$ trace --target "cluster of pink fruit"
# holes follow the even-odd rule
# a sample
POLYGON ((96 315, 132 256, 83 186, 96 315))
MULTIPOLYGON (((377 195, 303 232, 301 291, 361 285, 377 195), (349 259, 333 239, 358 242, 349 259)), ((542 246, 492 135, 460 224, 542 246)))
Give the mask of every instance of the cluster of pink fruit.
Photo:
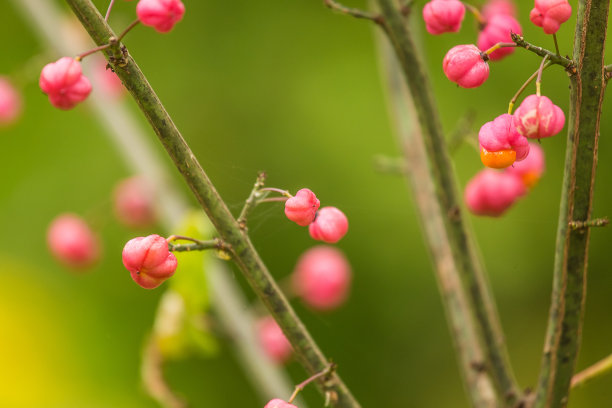
MULTIPOLYGON (((44 93, 48 95, 50 103, 57 108, 65 110, 71 109, 88 97, 92 89, 91 83, 83 73, 79 62, 82 57, 73 58, 67 57, 62 57, 58 61, 48 64, 42 69, 39 81, 40 87, 44 93)), ((150 26, 163 33, 170 31, 176 23, 182 19, 186 8, 180 0, 139 0, 136 9, 138 21, 144 25, 150 26)))

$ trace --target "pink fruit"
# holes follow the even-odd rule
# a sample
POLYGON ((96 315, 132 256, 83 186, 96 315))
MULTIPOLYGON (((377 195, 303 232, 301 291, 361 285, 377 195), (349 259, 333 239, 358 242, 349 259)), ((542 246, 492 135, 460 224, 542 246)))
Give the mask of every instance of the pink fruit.
POLYGON ((264 408, 298 408, 298 407, 294 405, 284 401, 280 399, 273 399, 266 404, 264 408))
POLYGON ((563 128, 565 121, 565 117, 563 112, 558 106, 554 105, 550 99, 545 96, 530 95, 524 99, 520 106, 516 110, 514 114, 514 123, 518 131, 524 136, 530 138, 544 138, 553 136, 559 133, 563 128))
POLYGON ((546 34, 553 34, 557 32, 561 24, 570 18, 572 11, 571 7, 567 0, 535 0, 535 6, 530 13, 530 20, 537 26, 542 27, 546 34))
POLYGON ((479 131, 479 139, 481 154, 481 160, 485 166, 495 168, 504 168, 510 166, 516 161, 520 161, 525 159, 529 152, 529 144, 527 139, 519 133, 514 125, 513 116, 509 114, 502 114, 492 121, 484 124, 479 131))
POLYGON ((443 70, 448 79, 464 88, 472 88, 477 87, 484 83, 488 77, 489 73, 489 67, 479 49, 474 45, 457 45, 448 51, 443 61, 443 70))
POLYGON ((312 238, 316 240, 320 240, 329 243, 336 243, 348 232, 348 221, 344 213, 335 207, 324 207, 318 212, 314 221, 309 226, 309 232, 312 238))
POLYGON ((82 73, 80 63, 73 58, 63 57, 56 62, 47 64, 42 70, 40 75, 39 84, 42 91, 48 95, 50 103, 54 106, 60 109, 67 110, 72 108, 87 98, 92 89, 90 82, 82 73))
POLYGON ((93 68, 93 73, 96 86, 96 89, 101 91, 106 97, 114 99, 119 98, 125 94, 125 89, 119 77, 109 68, 107 68, 107 62, 102 58, 95 61, 95 64, 93 68))
POLYGON ((129 227, 134 228, 145 228, 150 226, 155 223, 156 217, 153 193, 143 178, 136 176, 121 181, 116 187, 114 191, 114 212, 120 222, 129 227))
POLYGON ((341 251, 333 247, 323 246, 317 246, 306 251, 299 259, 292 277, 292 283, 295 293, 302 298, 305 303, 318 310, 329 310, 340 306, 347 299, 351 281, 351 269, 347 260, 341 251))
POLYGON ((486 19, 484 20, 489 20, 492 16, 500 14, 505 15, 509 15, 516 18, 516 7, 513 1, 509 0, 489 0, 483 7, 482 12, 482 16, 486 19))
POLYGON ((505 171, 520 177, 526 187, 531 188, 535 186, 541 177, 545 169, 545 162, 544 153, 541 147, 536 143, 530 143, 530 152, 526 159, 516 163, 512 166, 505 169, 505 171))
MULTIPOLYGON (((495 14, 488 19, 485 27, 479 34, 477 43, 478 47, 481 51, 485 51, 492 47, 499 42, 508 42, 512 43, 511 33, 521 34, 522 32, 521 26, 513 16, 505 14, 495 14)), ((515 51, 515 47, 503 47, 489 54, 489 58, 494 61, 502 59, 515 51)))
POLYGON ((425 5, 423 9, 423 17, 426 24, 427 31, 431 34, 436 35, 448 32, 458 32, 465 14, 465 7, 461 1, 457 0, 432 0, 425 5))
POLYGON ((153 27, 159 32, 164 33, 170 31, 176 23, 182 19, 185 12, 184 4, 179 0, 140 0, 135 8, 139 19, 142 24, 153 27))
POLYGON ((295 196, 288 199, 285 203, 285 213, 288 218, 301 226, 306 226, 313 222, 315 218, 316 212, 319 208, 320 202, 312 191, 306 188, 298 191, 295 196))
POLYGON ((79 269, 85 269, 97 262, 100 256, 100 247, 98 238, 84 220, 80 217, 74 214, 65 213, 55 218, 50 225, 47 232, 47 243, 52 254, 61 262, 67 266, 79 269))
POLYGON ((502 172, 489 169, 484 169, 477 174, 466 186, 464 196, 467 207, 473 214, 496 217, 501 215, 509 208, 513 205, 515 201, 525 194, 527 190, 521 179, 515 175, 507 172, 502 172))
POLYGON ((124 266, 130 271, 132 279, 143 288, 150 289, 156 288, 173 275, 177 266, 177 261, 175 256, 169 250, 167 240, 157 235, 150 235, 146 237, 137 237, 127 242, 123 250, 122 257, 124 266))
POLYGON ((17 119, 21 112, 22 108, 22 104, 21 97, 19 93, 7 78, 0 76, 0 125, 3 125, 12 123, 17 119))
POLYGON ((257 332, 260 343, 265 353, 269 358, 278 363, 283 363, 288 360, 292 353, 292 348, 289 342, 276 322, 271 316, 267 316, 260 319, 257 323, 257 332))

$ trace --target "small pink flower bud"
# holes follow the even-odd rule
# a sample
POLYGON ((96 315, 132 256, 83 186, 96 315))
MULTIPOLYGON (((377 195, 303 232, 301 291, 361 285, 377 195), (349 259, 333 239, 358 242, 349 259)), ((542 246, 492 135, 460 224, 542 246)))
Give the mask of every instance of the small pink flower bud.
POLYGON ((298 407, 294 405, 284 401, 280 399, 273 399, 266 404, 264 408, 298 408, 298 407))
POLYGON ((485 166, 495 168, 504 168, 510 166, 516 161, 520 161, 525 159, 529 153, 529 145, 528 140, 519 133, 514 125, 513 116, 509 114, 502 114, 492 121, 484 124, 479 131, 479 140, 481 151, 481 159, 485 166))
POLYGON ((509 0, 489 0, 483 7, 482 12, 482 16, 487 20, 488 20, 495 15, 508 15, 516 18, 516 7, 513 1, 509 0))
POLYGON ((90 82, 82 73, 80 63, 73 58, 63 57, 54 63, 49 63, 42 69, 39 81, 39 85, 43 92, 47 94, 52 105, 60 109, 67 110, 72 108, 87 98, 90 93, 92 88, 90 82))
POLYGON ((423 9, 423 17, 426 24, 427 31, 431 34, 436 35, 448 32, 458 32, 465 14, 465 7, 461 1, 457 0, 432 0, 425 5, 423 9))
POLYGON ((106 60, 101 57, 98 61, 97 59, 93 68, 93 76, 96 89, 102 92, 107 97, 113 99, 117 99, 125 94, 125 89, 121 81, 115 72, 107 66, 106 60))
POLYGON ((308 226, 315 218, 316 212, 319 208, 320 202, 312 191, 306 188, 298 191, 295 196, 288 199, 285 203, 285 213, 287 218, 301 226, 308 226))
POLYGON ((335 207, 324 207, 318 212, 314 221, 309 226, 309 232, 312 238, 316 240, 320 240, 329 243, 336 243, 348 232, 348 220, 344 213, 335 207))
POLYGON ((167 240, 157 235, 150 235, 146 237, 137 237, 127 242, 123 250, 122 257, 124 266, 130 271, 132 279, 139 285, 146 289, 152 289, 157 287, 174 274, 177 266, 177 261, 175 256, 169 250, 167 240))
POLYGON ((537 26, 542 27, 546 34, 553 34, 557 32, 561 24, 568 20, 571 17, 572 9, 567 0, 535 0, 535 6, 530 13, 530 20, 537 26))
POLYGON ((21 97, 19 93, 7 78, 0 76, 0 125, 7 125, 15 121, 21 113, 22 107, 21 97))
MULTIPOLYGON (((477 44, 480 50, 485 51, 500 42, 513 42, 510 33, 522 34, 521 26, 513 16, 505 14, 495 14, 488 19, 485 27, 479 34, 477 44)), ((515 51, 515 47, 503 47, 489 54, 489 58, 494 61, 499 60, 509 55, 515 51)))
POLYGON ((529 189, 535 186, 541 177, 545 169, 545 161, 543 149, 536 143, 530 143, 530 152, 526 159, 516 163, 512 166, 505 169, 506 172, 516 175, 521 178, 525 186, 529 189))
POLYGON ((140 0, 136 7, 136 12, 141 23, 147 26, 152 26, 159 32, 163 33, 168 32, 172 29, 174 25, 182 19, 185 12, 184 4, 179 0, 140 0))
POLYGON ((448 51, 443 61, 443 70, 448 79, 464 88, 472 88, 477 87, 486 81, 489 75, 489 68, 480 51, 475 45, 457 45, 448 51))
POLYGON ((98 238, 84 220, 77 215, 66 213, 55 218, 50 225, 47 232, 47 243, 52 254, 61 262, 67 266, 78 269, 85 269, 91 266, 97 262, 100 256, 100 247, 98 238))
POLYGON ((267 316, 260 319, 257 323, 257 331, 260 343, 266 355, 272 360, 278 363, 283 363, 288 360, 292 353, 292 347, 282 331, 282 330, 271 316, 267 316))
POLYGON ((553 136, 559 133, 563 128, 565 121, 565 117, 563 112, 558 106, 554 105, 550 99, 545 96, 530 95, 524 99, 520 106, 516 110, 514 114, 514 123, 518 131, 524 136, 530 138, 544 138, 553 136))
POLYGON ((515 175, 510 173, 497 171, 490 169, 484 169, 477 174, 466 186, 464 196, 466 204, 469 210, 476 215, 482 215, 496 217, 501 215, 509 208, 513 205, 515 201, 526 193, 526 188, 521 179, 515 175))
POLYGON ((296 294, 302 298, 312 308, 320 310, 330 310, 342 305, 348 296, 351 280, 351 269, 347 260, 341 251, 333 247, 323 246, 317 246, 306 251, 299 259, 292 277, 292 285, 296 294))
POLYGON ((115 187, 114 194, 114 212, 119 221, 125 225, 132 228, 145 228, 150 226, 156 222, 156 215, 154 205, 153 193, 143 178, 137 176, 123 180, 115 187))

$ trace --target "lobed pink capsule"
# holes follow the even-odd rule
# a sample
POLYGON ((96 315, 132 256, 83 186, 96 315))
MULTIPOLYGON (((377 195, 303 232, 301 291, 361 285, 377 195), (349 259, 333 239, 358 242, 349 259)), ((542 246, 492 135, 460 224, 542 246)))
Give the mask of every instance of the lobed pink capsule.
MULTIPOLYGON (((494 14, 487 19, 486 27, 479 33, 477 44, 480 51, 485 51, 497 44, 501 42, 507 42, 512 43, 511 33, 521 34, 522 30, 520 25, 516 19, 512 16, 507 14, 494 14)), ((489 58, 494 61, 499 60, 511 54, 515 51, 515 47, 503 47, 489 54, 489 58)))
POLYGON ((493 169, 484 169, 477 174, 473 179, 469 181, 465 189, 464 196, 465 202, 469 210, 476 215, 482 215, 496 217, 501 215, 515 203, 519 198, 525 194, 527 190, 521 179, 514 174, 492 170, 493 169))
POLYGON ((514 123, 519 133, 526 137, 539 139, 553 136, 559 133, 563 128, 565 121, 565 116, 562 110, 558 106, 554 105, 550 99, 545 96, 531 95, 524 99, 520 106, 516 110, 514 114, 514 123))
POLYGON ((85 221, 76 214, 66 213, 55 218, 50 225, 47 232, 47 243, 52 254, 61 262, 67 266, 77 269, 86 269, 96 263, 99 259, 101 250, 98 238, 85 221))
POLYGON ((67 57, 63 57, 53 63, 49 63, 42 69, 39 81, 40 88, 48 95, 50 103, 57 108, 65 110, 71 109, 79 103, 86 99, 92 90, 92 87, 89 81, 82 73, 81 66, 79 62, 72 58, 67 57))
POLYGON ((137 237, 127 242, 122 253, 122 258, 124 266, 130 271, 132 279, 139 285, 146 289, 152 289, 157 287, 173 275, 177 267, 177 261, 175 256, 169 250, 168 244, 167 240, 158 235, 150 235, 146 237, 137 237))
POLYGON ((474 45, 457 45, 449 50, 443 61, 443 70, 448 79, 464 88, 472 88, 477 87, 486 81, 489 75, 489 67, 479 49, 474 45))
POLYGON ((257 321, 257 332, 259 340, 264 352, 269 358, 278 363, 284 363, 289 359, 292 353, 292 349, 291 345, 274 319, 270 316, 266 316, 257 321))
POLYGON ((426 24, 427 31, 431 34, 436 35, 448 32, 456 32, 460 29, 465 13, 465 7, 461 1, 457 0, 432 0, 425 5, 423 9, 423 17, 426 24))
POLYGON ((495 15, 508 15, 513 17, 517 16, 516 7, 513 1, 509 0, 490 0, 485 3, 482 9, 482 15, 486 21, 495 15))
POLYGON ((513 116, 509 114, 502 114, 492 121, 485 123, 481 128, 479 132, 479 142, 481 150, 481 159, 486 166, 494 168, 504 168, 510 166, 516 161, 520 161, 525 159, 529 153, 529 144, 527 139, 519 133, 514 125, 513 116))
POLYGON ((20 94, 7 77, 0 76, 0 125, 7 125, 13 123, 20 115, 22 108, 22 103, 20 94))
POLYGON ((122 180, 115 188, 114 193, 114 212, 119 221, 130 228, 145 228, 153 225, 156 221, 156 216, 153 193, 143 178, 138 176, 122 180))
POLYGON ((139 1, 136 7, 137 16, 142 24, 153 27, 159 32, 164 33, 169 32, 174 26, 178 22, 182 19, 185 12, 185 7, 181 0, 139 0, 139 1))
POLYGON ((535 186, 541 177, 545 169, 545 159, 543 150, 538 143, 530 143, 530 152, 526 159, 516 163, 512 166, 505 169, 506 172, 516 175, 522 180, 524 185, 529 189, 535 186))
POLYGON ((316 240, 320 240, 329 243, 336 243, 348 232, 348 220, 344 213, 335 207, 324 207, 318 212, 314 221, 309 226, 309 232, 312 238, 316 240))
POLYGON ((301 226, 307 226, 315 220, 316 213, 320 206, 320 202, 312 191, 306 188, 298 191, 295 196, 288 199, 285 203, 285 213, 287 218, 301 226))
POLYGON ((530 20, 537 26, 542 27, 546 34, 555 34, 559 29, 561 24, 568 20, 570 17, 573 9, 567 0, 535 0, 535 6, 530 13, 530 20))
POLYGON ((346 258, 341 251, 333 247, 325 246, 317 246, 306 251, 299 259, 292 276, 292 285, 295 293, 302 298, 305 303, 315 309, 322 310, 331 310, 343 304, 348 296, 352 275, 350 266, 346 258))
POLYGON ((298 407, 294 405, 284 401, 280 399, 273 399, 266 404, 264 408, 298 408, 298 407))

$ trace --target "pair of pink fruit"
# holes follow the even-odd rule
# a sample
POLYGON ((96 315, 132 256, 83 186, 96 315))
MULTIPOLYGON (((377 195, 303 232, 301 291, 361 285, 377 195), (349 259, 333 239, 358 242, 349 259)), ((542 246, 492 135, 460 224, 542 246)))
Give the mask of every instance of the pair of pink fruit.
POLYGON ((308 226, 310 235, 313 239, 322 241, 328 243, 336 243, 348 232, 348 220, 342 211, 334 207, 324 207, 319 210, 320 202, 311 190, 305 188, 298 191, 295 196, 288 199, 285 203, 285 213, 287 218, 301 226, 308 226))
MULTIPOLYGON (((47 64, 42 70, 39 81, 40 88, 48 95, 50 103, 57 108, 65 110, 71 109, 88 97, 92 89, 90 81, 82 74, 81 65, 77 60, 67 57, 62 57, 56 62, 47 64)), ((169 32, 176 23, 182 19, 186 8, 180 0, 140 0, 135 8, 139 20, 142 24, 153 27, 160 32, 169 32)))

